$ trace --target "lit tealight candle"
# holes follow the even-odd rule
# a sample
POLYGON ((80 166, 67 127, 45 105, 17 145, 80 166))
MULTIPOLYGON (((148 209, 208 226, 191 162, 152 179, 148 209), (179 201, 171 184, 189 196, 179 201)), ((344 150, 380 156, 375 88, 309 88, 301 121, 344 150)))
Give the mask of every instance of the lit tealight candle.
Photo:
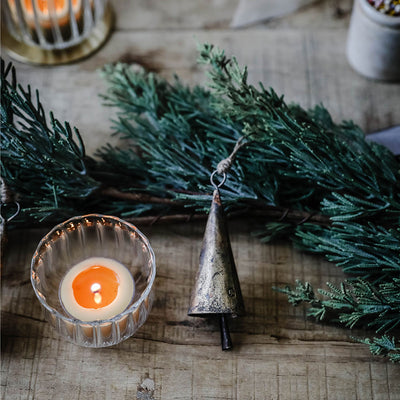
MULTIPOLYGON (((39 22, 42 26, 47 28, 51 27, 52 22, 51 19, 51 7, 53 7, 57 24, 60 27, 69 23, 70 16, 69 11, 68 0, 54 0, 51 5, 48 0, 23 0, 21 3, 23 11, 24 11, 25 17, 30 24, 34 24, 34 16, 33 1, 35 1, 35 5, 39 22)), ((82 9, 81 0, 72 0, 72 7, 75 18, 79 18, 82 9)), ((12 0, 13 3, 15 0, 12 0)))
POLYGON ((111 318, 119 314, 125 310, 133 298, 135 287, 132 276, 126 267, 120 263, 112 259, 100 257, 92 257, 81 262, 72 267, 64 277, 61 283, 59 292, 61 302, 65 310, 73 317, 82 321, 97 321, 111 318))

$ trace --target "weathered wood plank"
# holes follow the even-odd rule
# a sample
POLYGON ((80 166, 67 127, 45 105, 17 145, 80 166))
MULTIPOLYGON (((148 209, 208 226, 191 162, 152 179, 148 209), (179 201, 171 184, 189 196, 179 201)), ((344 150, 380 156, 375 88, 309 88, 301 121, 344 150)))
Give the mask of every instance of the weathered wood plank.
MULTIPOLYGON (((116 30, 146 30, 150 31, 163 30, 224 29, 229 28, 233 16, 239 1, 235 0, 204 0, 200 2, 196 1, 174 0, 155 1, 143 0, 120 0, 112 2, 117 17, 116 24, 116 30)), ((283 28, 306 29, 347 28, 353 1, 349 0, 334 1, 330 0, 322 0, 284 17, 262 22, 255 25, 260 28, 268 27, 272 29, 283 28)))
POLYGON ((135 399, 138 385, 148 376, 155 382, 154 399, 296 399, 300 398, 321 399, 400 399, 400 368, 371 356, 365 347, 351 342, 348 331, 311 322, 305 319, 304 308, 293 308, 287 304, 285 297, 271 290, 271 286, 292 283, 296 278, 308 280, 317 287, 342 278, 340 270, 320 258, 305 255, 293 250, 287 244, 265 245, 249 235, 254 226, 231 225, 233 247, 247 310, 246 317, 232 321, 232 334, 235 345, 234 351, 225 353, 220 350, 218 326, 216 322, 186 316, 192 282, 197 269, 203 224, 145 228, 156 254, 158 268, 156 301, 149 319, 134 337, 114 347, 103 349, 80 348, 61 339, 42 318, 40 307, 29 284, 29 259, 43 231, 17 232, 11 234, 2 279, 2 394, 5 399, 30 398, 53 399, 76 399, 114 398, 135 399))

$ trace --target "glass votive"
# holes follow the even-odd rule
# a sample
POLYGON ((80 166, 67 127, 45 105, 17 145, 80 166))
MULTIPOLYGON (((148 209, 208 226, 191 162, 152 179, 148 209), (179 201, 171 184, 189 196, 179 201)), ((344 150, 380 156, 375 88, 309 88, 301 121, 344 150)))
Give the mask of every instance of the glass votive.
POLYGON ((5 28, 2 33, 2 44, 11 56, 21 61, 43 64, 54 64, 70 62, 88 55, 100 46, 106 40, 112 25, 111 11, 107 0, 3 0, 2 5, 2 24, 5 28))
MULTIPOLYGON (((151 310, 154 294, 154 282, 156 274, 155 256, 147 238, 133 225, 115 217, 95 214, 91 214, 72 218, 54 227, 40 242, 33 256, 31 266, 31 280, 33 288, 44 311, 45 318, 57 332, 70 341, 76 344, 87 347, 104 347, 114 345, 132 336, 146 320, 151 310), (134 291, 126 307, 115 315, 100 319, 93 320, 81 319, 73 316, 71 310, 66 308, 61 293, 64 278, 71 269, 93 258, 99 259, 108 259, 115 263, 119 263, 126 268, 133 280, 134 291)), ((99 314, 93 313, 94 319, 99 314)))

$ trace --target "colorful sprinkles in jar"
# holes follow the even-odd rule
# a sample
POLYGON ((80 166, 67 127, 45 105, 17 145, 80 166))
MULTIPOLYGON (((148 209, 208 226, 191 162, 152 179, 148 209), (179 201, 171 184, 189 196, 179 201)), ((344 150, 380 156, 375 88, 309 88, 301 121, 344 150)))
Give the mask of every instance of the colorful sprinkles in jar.
POLYGON ((369 4, 382 13, 385 14, 392 16, 400 16, 400 0, 367 0, 369 4))

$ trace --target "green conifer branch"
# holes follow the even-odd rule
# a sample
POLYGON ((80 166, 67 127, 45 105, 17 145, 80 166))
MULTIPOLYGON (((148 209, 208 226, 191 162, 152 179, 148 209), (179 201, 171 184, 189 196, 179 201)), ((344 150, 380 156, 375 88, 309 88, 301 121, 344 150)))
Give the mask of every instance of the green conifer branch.
POLYGON ((231 215, 267 215, 265 226, 256 233, 264 242, 279 237, 289 238, 301 249, 323 255, 343 269, 349 278, 338 288, 328 283, 329 290, 314 291, 308 283, 281 289, 293 304, 309 303, 309 316, 350 327, 364 327, 383 335, 370 341, 365 340, 373 352, 385 355, 398 362, 396 342, 384 335, 395 332, 399 325, 400 227, 400 164, 392 154, 382 146, 367 142, 362 131, 351 122, 334 123, 326 109, 320 105, 306 111, 298 105, 287 103, 271 89, 248 85, 246 68, 241 69, 235 59, 228 59, 223 52, 209 45, 200 48, 200 62, 210 65, 210 90, 200 86, 187 87, 177 77, 171 84, 157 75, 120 64, 105 66, 102 73, 109 86, 104 98, 105 104, 118 110, 113 124, 115 133, 121 137, 121 146, 106 145, 98 150, 98 159, 87 157, 78 131, 50 116, 49 124, 38 95, 18 85, 13 67, 1 65, 2 177, 19 198, 23 212, 14 220, 16 225, 33 221, 58 221, 66 216, 88 212, 108 213, 149 222, 198 219, 203 217, 209 206, 211 193, 209 178, 219 161, 227 157, 240 136, 246 135, 251 140, 237 156, 226 183, 221 190, 225 205, 231 215))
POLYGON ((357 341, 364 344, 368 345, 370 350, 372 354, 377 355, 381 355, 388 358, 391 361, 395 363, 400 363, 400 346, 398 341, 394 337, 390 338, 390 337, 386 335, 382 335, 381 337, 375 337, 371 339, 367 338, 365 339, 353 338, 357 341))
POLYGON ((26 90, 21 85, 17 84, 15 70, 11 65, 6 66, 1 59, 1 144, 2 148, 1 157, 1 174, 10 189, 17 193, 22 206, 22 211, 19 216, 19 220, 27 220, 31 219, 40 221, 55 215, 69 216, 75 209, 74 203, 86 198, 98 187, 98 183, 88 175, 85 163, 85 153, 83 143, 78 130, 72 129, 68 123, 61 124, 50 112, 50 123, 48 123, 44 110, 41 104, 38 91, 33 94, 29 85, 26 90))
POLYGON ((393 278, 393 280, 380 284, 374 284, 360 279, 356 281, 344 281, 339 288, 328 282, 328 290, 319 288, 317 295, 309 282, 296 281, 296 287, 274 288, 280 292, 286 294, 289 302, 295 306, 305 303, 310 305, 307 312, 309 316, 321 322, 325 321, 337 323, 349 328, 374 329, 376 333, 383 333, 382 338, 366 339, 355 339, 358 341, 369 345, 372 353, 388 356, 394 362, 400 362, 400 348, 396 347, 394 336, 390 341, 387 335, 390 332, 398 332, 400 325, 400 278, 393 278))
POLYGON ((272 89, 266 90, 261 84, 259 89, 247 83, 247 69, 241 70, 236 60, 227 58, 223 52, 210 45, 204 45, 200 50, 200 62, 213 66, 210 72, 211 86, 219 97, 215 107, 225 116, 234 121, 240 121, 244 126, 243 132, 261 142, 267 156, 271 153, 271 164, 275 164, 278 169, 277 175, 293 178, 296 188, 302 184, 306 187, 314 187, 313 197, 321 203, 321 211, 331 216, 333 221, 373 219, 380 223, 398 223, 400 212, 400 179, 398 162, 388 150, 377 144, 367 142, 362 131, 351 122, 344 122, 340 125, 335 125, 327 111, 321 105, 307 112, 297 105, 293 106, 287 105, 272 89))

